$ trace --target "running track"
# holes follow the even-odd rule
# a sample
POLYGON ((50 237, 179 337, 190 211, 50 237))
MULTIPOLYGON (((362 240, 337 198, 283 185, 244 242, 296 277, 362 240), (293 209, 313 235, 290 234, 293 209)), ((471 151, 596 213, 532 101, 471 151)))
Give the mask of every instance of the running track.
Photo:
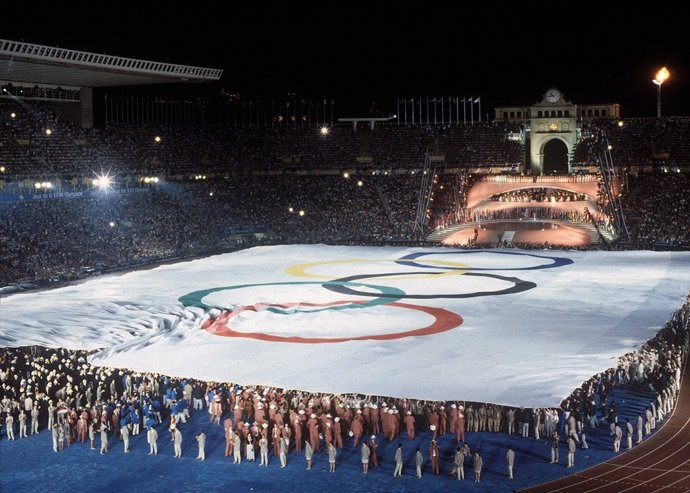
MULTIPOLYGON (((543 493, 548 492, 571 493, 585 493, 589 492, 606 493, 650 493, 654 492, 675 493, 690 492, 690 364, 686 364, 679 399, 672 415, 651 437, 607 462, 572 475, 520 491, 524 493, 543 493)), ((620 446, 622 451, 625 446, 625 438, 620 446)), ((574 458, 577 462, 577 451, 574 458)))

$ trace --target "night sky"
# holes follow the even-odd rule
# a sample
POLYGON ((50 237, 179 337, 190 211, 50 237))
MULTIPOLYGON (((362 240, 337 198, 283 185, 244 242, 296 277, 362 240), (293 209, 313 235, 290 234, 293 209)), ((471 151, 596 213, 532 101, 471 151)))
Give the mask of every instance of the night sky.
POLYGON ((374 100, 382 111, 394 110, 396 97, 481 96, 484 113, 497 105, 526 105, 535 103, 551 85, 560 88, 570 102, 582 104, 620 102, 623 117, 656 115, 656 88, 651 81, 659 67, 667 65, 672 75, 662 88, 663 115, 690 115, 690 28, 684 14, 667 2, 573 2, 539 1, 525 2, 395 1, 347 2, 189 1, 182 3, 142 1, 138 3, 114 2, 9 2, 3 8, 3 38, 115 55, 224 69, 222 82, 202 88, 212 92, 222 87, 246 98, 282 98, 291 92, 308 99, 335 99, 339 116, 359 116, 374 100))

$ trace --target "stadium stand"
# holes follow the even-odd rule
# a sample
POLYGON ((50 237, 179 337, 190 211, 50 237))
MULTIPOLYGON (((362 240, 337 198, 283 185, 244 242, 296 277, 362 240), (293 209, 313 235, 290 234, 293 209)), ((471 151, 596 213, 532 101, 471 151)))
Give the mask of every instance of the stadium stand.
MULTIPOLYGON (((534 217, 593 223, 602 230, 608 229, 608 218, 591 209, 595 216, 583 215, 582 210, 554 211, 540 205, 547 194, 556 203, 583 197, 562 190, 539 187, 506 193, 490 199, 516 206, 499 212, 466 209, 467 192, 478 179, 499 182, 538 181, 542 178, 513 173, 488 176, 477 173, 519 167, 525 146, 505 138, 512 127, 484 123, 471 126, 415 126, 379 125, 374 129, 335 125, 327 136, 312 128, 270 127, 228 127, 181 125, 114 125, 89 129, 77 128, 47 106, 24 101, 0 102, 0 170, 0 189, 4 201, 0 207, 0 244, 8 262, 0 277, 0 283, 63 281, 88 274, 139 263, 226 250, 254 241, 363 243, 420 240, 414 221, 420 194, 418 174, 426 151, 442 165, 435 179, 427 213, 428 231, 478 219, 534 217), (106 172, 114 178, 108 194, 93 185, 93 179, 106 172)), ((628 119, 622 127, 610 121, 585 123, 575 159, 582 164, 594 164, 604 139, 612 145, 614 160, 618 166, 635 167, 623 195, 633 231, 629 242, 595 246, 622 248, 660 247, 688 248, 688 220, 682 212, 687 207, 688 179, 675 165, 658 165, 658 158, 687 167, 689 119, 628 119)), ((585 180, 587 176, 562 177, 563 182, 585 180)), ((605 209, 602 193, 592 198, 605 209)))

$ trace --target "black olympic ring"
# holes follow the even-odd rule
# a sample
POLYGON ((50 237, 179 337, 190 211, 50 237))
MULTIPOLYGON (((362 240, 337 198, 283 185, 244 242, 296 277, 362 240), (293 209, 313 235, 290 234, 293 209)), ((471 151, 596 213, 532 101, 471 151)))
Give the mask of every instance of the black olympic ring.
MULTIPOLYGON (((510 294, 514 294, 526 291, 534 288, 538 285, 533 282, 524 280, 514 277, 508 277, 495 274, 466 272, 464 276, 488 277, 514 283, 512 287, 497 291, 481 291, 470 293, 440 294, 414 294, 396 295, 396 298, 423 299, 448 298, 457 299, 510 294)), ((406 275, 439 275, 443 273, 418 272, 406 273, 394 272, 396 273, 368 274, 357 275, 336 279, 329 282, 348 282, 371 278, 406 275)), ((341 285, 324 283, 322 286, 327 289, 341 294, 372 297, 385 297, 385 294, 364 292, 349 288, 345 285, 341 285)))

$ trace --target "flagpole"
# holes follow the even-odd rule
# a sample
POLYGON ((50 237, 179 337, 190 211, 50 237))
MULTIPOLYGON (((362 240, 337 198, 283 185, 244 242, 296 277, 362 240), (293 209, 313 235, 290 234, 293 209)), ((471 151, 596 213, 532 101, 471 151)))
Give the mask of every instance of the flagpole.
POLYGON ((449 96, 449 102, 448 106, 449 110, 449 125, 452 125, 452 98, 453 97, 449 96))
POLYGON ((479 113, 479 122, 481 122, 482 121, 481 116, 481 97, 479 97, 477 98, 478 102, 479 106, 478 105, 479 113))
POLYGON ((459 125, 459 97, 456 97, 456 124, 459 125))
POLYGON ((463 124, 466 125, 466 98, 463 98, 462 103, 463 101, 463 124))
POLYGON ((414 102, 414 98, 412 98, 411 103, 412 108, 411 109, 412 123, 414 126, 415 120, 415 113, 414 102))
POLYGON ((474 101, 473 97, 470 96, 469 100, 471 108, 471 124, 472 126, 474 122, 473 117, 473 111, 474 101))
POLYGON ((441 97, 441 115, 442 119, 441 121, 441 125, 444 125, 445 121, 444 108, 444 99, 445 98, 441 97))

